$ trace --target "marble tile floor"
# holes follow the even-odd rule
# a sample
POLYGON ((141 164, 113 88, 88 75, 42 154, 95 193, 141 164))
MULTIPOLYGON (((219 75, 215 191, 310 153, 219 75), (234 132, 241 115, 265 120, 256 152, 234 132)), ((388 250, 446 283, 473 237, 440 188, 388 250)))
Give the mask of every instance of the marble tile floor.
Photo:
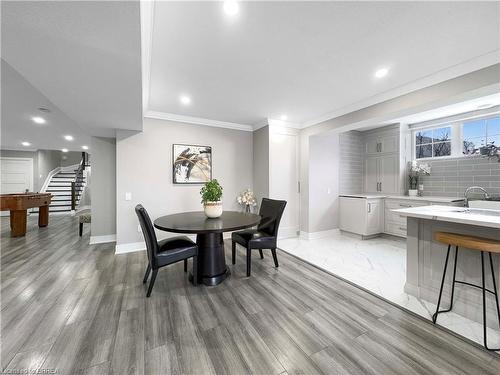
MULTIPOLYGON (((347 280, 423 317, 430 319, 435 310, 436 305, 420 299, 404 292, 404 287, 406 276, 406 240, 390 236, 385 236, 364 240, 352 235, 338 232, 324 238, 310 240, 297 238, 284 239, 279 241, 279 248, 312 264, 324 270, 347 280)), ((479 344, 483 345, 483 325, 452 312, 438 315, 438 324, 479 344)), ((493 347, 500 347, 500 330, 488 328, 488 346, 493 347)))

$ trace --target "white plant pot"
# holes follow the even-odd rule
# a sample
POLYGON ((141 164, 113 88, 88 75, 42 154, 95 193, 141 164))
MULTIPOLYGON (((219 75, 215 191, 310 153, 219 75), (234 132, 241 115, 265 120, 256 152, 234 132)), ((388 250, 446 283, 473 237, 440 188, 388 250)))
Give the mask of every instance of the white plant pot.
POLYGON ((204 203, 204 209, 205 215, 209 218, 217 218, 221 216, 223 212, 222 202, 221 201, 213 202, 209 201, 204 203))
POLYGON ((418 190, 416 189, 409 189, 408 191, 408 195, 414 197, 418 196, 418 190))

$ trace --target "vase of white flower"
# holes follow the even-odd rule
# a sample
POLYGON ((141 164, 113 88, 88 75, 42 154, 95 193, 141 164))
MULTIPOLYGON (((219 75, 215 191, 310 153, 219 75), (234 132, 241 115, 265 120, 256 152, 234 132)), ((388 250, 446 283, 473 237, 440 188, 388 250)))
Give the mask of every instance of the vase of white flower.
POLYGON ((419 180, 420 176, 426 175, 430 175, 430 170, 431 170, 430 166, 426 163, 419 163, 415 160, 410 163, 409 167, 409 171, 408 178, 409 185, 408 196, 417 196, 419 192, 418 188, 419 186, 419 180))
POLYGON ((256 206, 256 199, 253 192, 249 189, 246 189, 238 195, 237 200, 238 203, 244 208, 245 212, 250 213, 252 208, 252 207, 256 206))

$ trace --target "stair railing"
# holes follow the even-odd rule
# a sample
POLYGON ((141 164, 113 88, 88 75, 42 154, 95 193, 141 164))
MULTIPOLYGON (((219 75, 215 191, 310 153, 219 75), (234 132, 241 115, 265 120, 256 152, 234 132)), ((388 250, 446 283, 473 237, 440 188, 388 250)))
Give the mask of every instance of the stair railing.
POLYGON ((79 165, 78 169, 76 171, 75 177, 73 181, 71 183, 71 210, 74 211, 76 210, 76 204, 77 198, 76 200, 77 192, 77 187, 81 187, 83 183, 83 172, 85 169, 87 160, 87 156, 85 152, 82 152, 82 158, 79 165))

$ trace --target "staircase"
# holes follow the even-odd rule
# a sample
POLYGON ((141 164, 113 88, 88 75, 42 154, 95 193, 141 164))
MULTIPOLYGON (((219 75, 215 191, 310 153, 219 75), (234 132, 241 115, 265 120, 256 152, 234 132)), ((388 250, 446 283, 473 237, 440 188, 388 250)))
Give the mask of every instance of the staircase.
MULTIPOLYGON (((46 192, 50 193, 53 195, 51 203, 49 207, 49 212, 71 212, 71 182, 75 180, 76 171, 72 172, 59 172, 52 177, 46 190, 46 192)), ((83 188, 85 184, 85 179, 83 176, 81 181, 75 186, 76 194, 75 196, 76 200, 76 206, 78 206, 83 188)))

